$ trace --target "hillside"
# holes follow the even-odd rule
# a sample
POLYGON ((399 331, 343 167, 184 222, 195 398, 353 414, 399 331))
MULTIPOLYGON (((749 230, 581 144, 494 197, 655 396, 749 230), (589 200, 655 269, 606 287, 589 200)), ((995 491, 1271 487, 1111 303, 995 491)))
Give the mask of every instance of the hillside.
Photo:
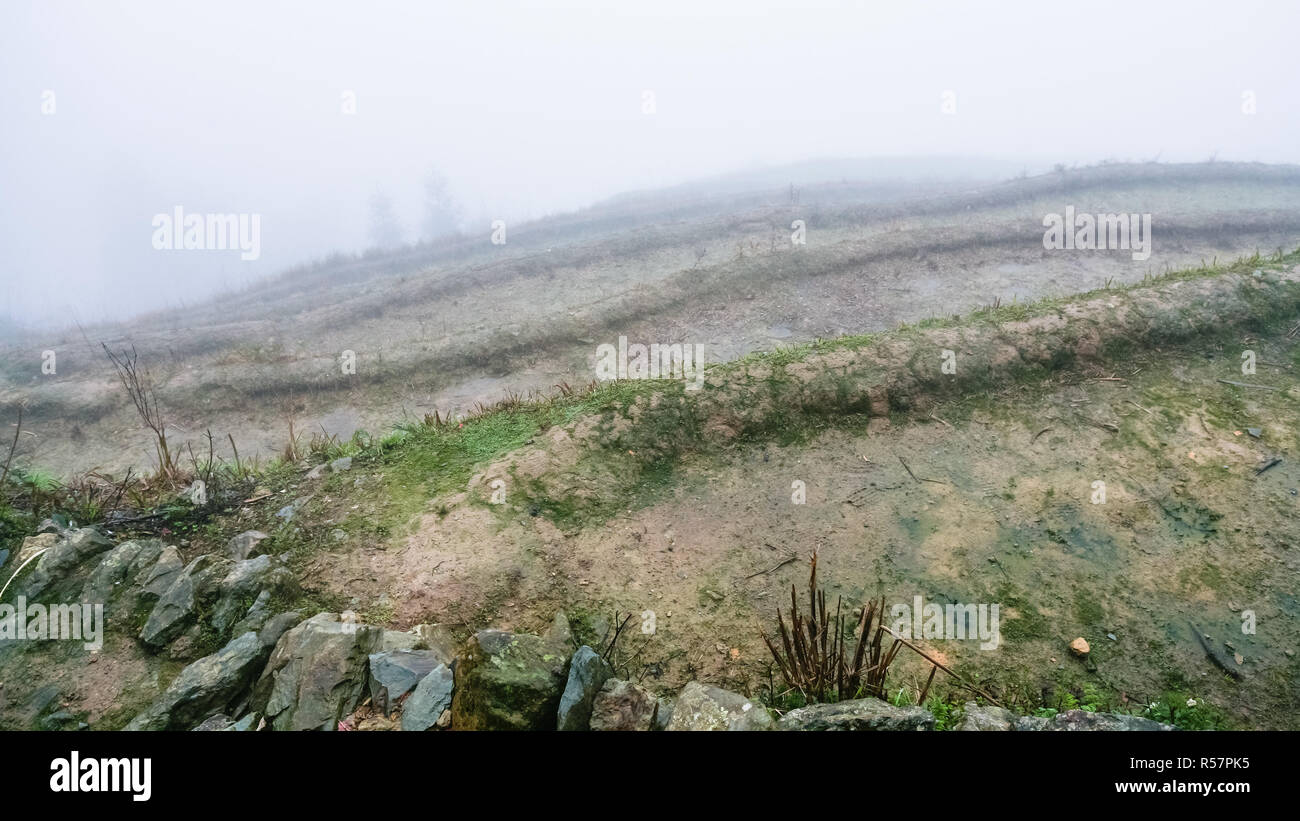
MULTIPOLYGON (((329 260, 204 304, 142 317, 127 324, 40 334, 4 348, 0 406, 27 405, 20 461, 61 476, 93 468, 116 473, 150 468, 153 448, 117 384, 100 342, 117 351, 134 346, 156 381, 171 436, 198 448, 211 430, 220 457, 232 459, 231 437, 244 459, 281 453, 293 432, 304 444, 313 434, 347 440, 358 430, 381 431, 404 419, 463 414, 502 398, 592 381, 598 345, 627 339, 704 345, 710 363, 790 344, 874 331, 994 304, 1062 296, 1109 284, 1133 283, 1163 271, 1292 246, 1300 230, 1300 172, 1293 167, 1214 163, 1199 165, 1106 165, 993 183, 889 178, 873 167, 873 179, 745 191, 735 180, 615 199, 576 213, 509 227, 505 245, 492 246, 488 233, 393 253, 329 260), (1053 253, 1042 248, 1043 216, 1069 207, 1088 213, 1152 212, 1154 241, 1149 259, 1135 260, 1129 252, 1053 253), (57 352, 57 373, 42 373, 42 351, 57 352), (806 223, 806 245, 791 243, 793 221, 806 223), (344 374, 339 357, 355 352, 355 373, 344 374)), ((780 170, 745 179, 755 184, 776 178, 780 170)))
MULTIPOLYGON (((258 583, 243 588, 234 570, 211 595, 166 612, 141 590, 131 615, 112 623, 102 652, 7 647, 4 716, 17 725, 45 693, 57 692, 66 713, 101 728, 177 715, 166 691, 185 663, 243 651, 235 621, 264 583, 259 614, 293 613, 266 646, 247 676, 281 669, 285 652, 323 626, 283 631, 316 611, 353 611, 364 629, 412 629, 458 648, 496 655, 481 627, 508 629, 545 667, 549 647, 605 646, 623 616, 652 614, 654 630, 636 632, 609 656, 615 674, 657 695, 678 692, 679 705, 697 697, 700 681, 737 691, 781 715, 795 713, 761 640, 815 550, 821 584, 850 611, 873 600, 1001 603, 1001 643, 990 651, 962 641, 926 643, 935 656, 1016 714, 1046 716, 1078 706, 1199 726, 1295 729, 1299 615, 1292 592, 1299 407, 1300 251, 1183 271, 1070 296, 941 316, 882 332, 788 346, 710 368, 699 392, 674 381, 629 380, 529 401, 509 400, 460 422, 432 416, 383 438, 323 445, 298 463, 278 463, 257 477, 213 475, 210 507, 170 507, 162 518, 112 524, 114 541, 160 539, 189 578, 222 578, 239 533, 260 531, 258 583), (1241 374, 1246 350, 1260 363, 1257 375, 1241 374), (1092 647, 1079 659, 1067 647, 1079 637, 1092 647), (944 351, 956 352, 956 371, 943 372, 944 351)), ((202 703, 235 719, 297 720, 258 685, 202 703)), ((41 590, 78 589, 109 572, 85 562, 36 567, 41 590)), ((891 669, 888 685, 901 705, 925 692, 926 663, 907 656, 891 669)), ((933 710, 968 709, 969 690, 941 680, 925 705, 933 710)), ((449 708, 454 727, 488 715, 469 703, 449 708)))

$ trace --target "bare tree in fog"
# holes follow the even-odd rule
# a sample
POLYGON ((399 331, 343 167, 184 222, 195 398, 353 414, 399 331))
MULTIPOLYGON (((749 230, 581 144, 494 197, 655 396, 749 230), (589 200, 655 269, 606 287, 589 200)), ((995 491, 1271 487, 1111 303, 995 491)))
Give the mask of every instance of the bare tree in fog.
POLYGON ((370 198, 370 221, 369 234, 372 247, 380 248, 393 248, 403 244, 403 229, 396 215, 392 199, 382 192, 377 192, 370 198))
POLYGON ((449 190, 448 179, 436 169, 431 169, 424 180, 424 200, 425 212, 422 239, 430 240, 456 232, 459 228, 462 217, 462 209, 449 190))

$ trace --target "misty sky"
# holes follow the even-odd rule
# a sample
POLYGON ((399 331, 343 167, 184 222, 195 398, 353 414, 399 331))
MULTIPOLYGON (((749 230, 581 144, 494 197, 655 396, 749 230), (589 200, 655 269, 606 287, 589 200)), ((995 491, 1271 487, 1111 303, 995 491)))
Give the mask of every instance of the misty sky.
POLYGON ((489 234, 489 223, 577 208, 620 191, 666 185, 732 170, 825 157, 984 155, 1036 164, 1124 159, 1300 161, 1300 56, 1294 42, 1300 8, 1295 2, 997 2, 995 12, 964 2, 617 2, 600 9, 577 3, 407 2, 2 2, 0 11, 0 314, 26 323, 92 321, 192 300, 336 250, 356 251, 368 245, 369 198, 380 190, 393 198, 410 241, 417 237, 423 176, 437 166, 464 207, 465 229, 489 234), (260 214, 261 257, 244 263, 236 251, 168 252, 152 248, 152 217, 180 205, 190 212, 260 214), (955 94, 956 114, 940 110, 945 90, 955 94), (343 113, 343 92, 355 93, 356 114, 343 113), (1246 91, 1253 92, 1257 114, 1242 113, 1246 91), (654 114, 643 113, 646 90, 654 93, 654 114))

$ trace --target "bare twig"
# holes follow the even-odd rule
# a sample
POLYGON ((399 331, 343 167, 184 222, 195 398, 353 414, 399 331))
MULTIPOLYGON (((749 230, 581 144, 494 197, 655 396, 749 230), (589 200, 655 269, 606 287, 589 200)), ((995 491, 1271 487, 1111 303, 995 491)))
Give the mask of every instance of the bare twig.
POLYGON ((1272 390, 1273 391, 1280 390, 1280 387, 1249 383, 1245 383, 1231 380, 1221 379, 1216 380, 1221 383, 1243 388, 1250 389, 1272 390))
POLYGON ((18 441, 21 433, 24 408, 22 404, 18 404, 18 417, 15 432, 2 472, 0 472, 0 488, 4 488, 16 447, 18 441))

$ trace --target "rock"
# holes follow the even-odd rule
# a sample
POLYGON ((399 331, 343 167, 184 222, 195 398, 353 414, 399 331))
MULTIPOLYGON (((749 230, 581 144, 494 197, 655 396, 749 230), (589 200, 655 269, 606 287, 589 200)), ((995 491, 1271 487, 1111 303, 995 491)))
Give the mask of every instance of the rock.
POLYGON ((229 540, 226 547, 226 555, 233 560, 239 561, 255 557, 261 552, 259 545, 262 541, 268 538, 267 534, 260 531, 250 530, 236 535, 229 540))
POLYGON ((899 731, 917 731, 934 729, 935 718, 930 712, 919 706, 896 707, 881 699, 868 697, 829 704, 816 704, 792 710, 784 715, 778 723, 779 728, 785 730, 899 731))
MULTIPOLYGON (((34 599, 47 592, 65 593, 70 596, 77 594, 67 589, 69 574, 86 559, 115 547, 113 543, 94 528, 83 528, 71 532, 64 538, 58 540, 36 559, 34 569, 29 569, 20 589, 29 600, 34 599)), ((48 539, 51 534, 41 534, 33 539, 48 539)), ((81 585, 77 585, 76 592, 80 591, 81 585)), ((28 549, 26 540, 23 548, 28 549)))
POLYGON ((369 688, 374 707, 388 715, 397 701, 415 688, 418 683, 434 669, 445 662, 436 652, 425 650, 395 650, 371 654, 369 658, 369 688))
POLYGON ((413 628, 411 632, 415 633, 420 639, 415 649, 428 649, 439 653, 447 664, 451 664, 457 655, 459 642, 458 642, 449 626, 438 624, 420 624, 413 628))
POLYGON ((10 554, 10 551, 7 549, 0 549, 0 568, 3 568, 7 561, 10 554))
POLYGON ((196 620, 198 610, 207 606, 218 595, 220 580, 224 576, 229 564, 228 560, 205 554, 197 558, 186 567, 159 598, 140 633, 140 639, 147 645, 155 649, 161 648, 179 635, 196 620))
POLYGON ((66 710, 58 710, 42 718, 37 724, 37 729, 45 732, 84 730, 88 729, 89 725, 77 716, 66 710))
POLYGON ((220 588, 223 596, 250 596, 262 590, 269 590, 280 592, 291 590, 296 580, 292 572, 281 563, 264 554, 255 558, 237 561, 221 581, 220 588))
POLYGON ((24 538, 17 556, 17 561, 20 565, 39 552, 53 547, 63 538, 61 533, 57 531, 48 531, 24 538))
POLYGON ((584 645, 575 652, 570 662, 567 682, 557 710, 557 729, 564 731, 579 731, 588 729, 594 699, 604 683, 614 674, 611 666, 588 646, 584 645))
POLYGON ((158 699, 128 724, 126 730, 166 730, 189 729, 216 712, 222 712, 244 693, 257 674, 267 656, 267 648, 260 643, 256 634, 250 632, 237 637, 216 653, 197 660, 182 670, 158 699))
POLYGON ((683 688, 674 705, 672 717, 666 729, 670 731, 699 730, 765 730, 773 728, 774 722, 763 706, 737 694, 693 681, 683 688))
POLYGON ((36 728, 41 719, 59 710, 62 696, 61 688, 55 684, 47 684, 37 689, 29 695, 19 711, 20 726, 27 728, 36 728))
POLYGON ((230 731, 241 732, 249 731, 257 728, 261 718, 257 713, 249 713, 237 721, 230 727, 225 729, 230 731))
POLYGON ((964 720, 957 730, 966 731, 1012 731, 1017 717, 1005 708, 989 705, 980 705, 974 702, 966 702, 964 709, 965 715, 964 720))
POLYGON ((568 656, 553 643, 537 636, 491 629, 480 631, 470 638, 456 663, 457 684, 452 705, 452 725, 459 730, 509 730, 554 729, 560 700, 566 684, 568 656))
POLYGON ((251 631, 256 632, 260 630, 271 617, 270 603, 271 599, 271 590, 262 590, 241 619, 231 629, 232 635, 240 635, 245 632, 251 631))
POLYGON ((379 651, 384 652, 399 650, 414 650, 422 647, 423 643, 419 635, 414 632, 390 630, 384 629, 379 651))
POLYGON ((55 534, 61 538, 67 536, 70 531, 66 517, 60 514, 55 514, 54 516, 43 519, 37 528, 36 532, 38 535, 43 534, 55 534))
POLYGON ((671 699, 664 697, 660 697, 657 701, 657 708, 654 719, 652 729, 656 731, 662 731, 667 729, 672 717, 674 709, 674 703, 671 699))
POLYGON ((235 725, 235 721, 227 715, 219 713, 204 720, 193 729, 193 731, 224 731, 231 730, 235 725))
POLYGON ((176 546, 166 546, 161 551, 155 563, 141 578, 141 601, 146 604, 156 602, 184 571, 185 565, 176 546))
POLYGON ((449 715, 454 689, 454 677, 452 669, 447 664, 440 664, 420 680, 411 695, 404 703, 401 720, 401 730, 406 731, 424 731, 436 726, 446 727, 443 718, 449 715))
POLYGON ((280 638, 254 688, 251 704, 277 730, 336 730, 339 720, 355 710, 365 690, 369 657, 377 648, 383 634, 380 628, 343 621, 338 614, 320 613, 284 633, 280 638))
POLYGON ((658 704, 655 698, 650 692, 634 683, 611 678, 605 681, 593 702, 589 728, 594 731, 648 731, 653 728, 658 704))
POLYGON ((201 655, 200 647, 203 639, 203 631, 200 625, 194 624, 177 638, 173 640, 166 650, 168 658, 175 661, 181 661, 193 659, 201 655))
POLYGON ((270 618, 267 622, 258 632, 259 642, 269 649, 274 647, 285 632, 301 623, 303 618, 298 611, 289 611, 270 618))
POLYGON ((320 479, 328 468, 327 464, 322 463, 311 468, 304 477, 309 480, 315 480, 320 479))
POLYGON ((291 592, 297 589, 296 578, 288 568, 268 555, 261 556, 236 562, 222 580, 219 587, 219 600, 212 612, 210 623, 219 633, 223 633, 251 607, 250 602, 262 592, 279 593, 291 592))
POLYGON ((331 472, 337 473, 350 470, 352 466, 352 457, 341 457, 330 462, 329 465, 331 472))
POLYGON ((142 542, 127 541, 109 551, 91 573, 82 590, 80 601, 104 604, 106 616, 113 617, 130 613, 136 609, 142 591, 135 588, 134 582, 157 562, 162 550, 162 544, 153 539, 142 542))
POLYGON ((1087 656, 1090 651, 1090 645, 1084 638, 1078 637, 1071 642, 1068 649, 1076 656, 1081 658, 1087 656))
POLYGON ((574 639, 565 613, 561 611, 556 614, 551 625, 543 638, 550 644, 557 647, 566 654, 572 652, 574 645, 574 639))
POLYGON ((1107 713, 1098 713, 1081 710, 1068 710, 1060 713, 1050 720, 1042 729, 1048 731, 1166 731, 1173 730, 1173 726, 1136 716, 1107 713))
POLYGON ((1017 718, 1013 726, 1013 730, 1022 732, 1029 731, 1040 731, 1045 729, 1049 723, 1049 719, 1038 716, 1022 716, 1017 718))

